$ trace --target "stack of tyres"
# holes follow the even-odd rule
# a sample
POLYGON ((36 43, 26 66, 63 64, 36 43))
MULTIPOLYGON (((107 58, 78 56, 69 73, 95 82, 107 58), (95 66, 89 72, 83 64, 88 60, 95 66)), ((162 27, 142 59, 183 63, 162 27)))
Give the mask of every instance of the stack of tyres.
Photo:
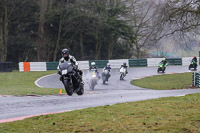
POLYGON ((193 81, 192 79, 193 83, 193 86, 200 87, 200 72, 194 72, 193 75, 193 81))

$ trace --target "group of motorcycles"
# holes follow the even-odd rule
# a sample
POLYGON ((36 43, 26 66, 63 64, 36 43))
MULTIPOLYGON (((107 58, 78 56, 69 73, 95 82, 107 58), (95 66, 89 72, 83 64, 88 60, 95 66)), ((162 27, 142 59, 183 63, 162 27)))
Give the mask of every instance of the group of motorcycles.
MULTIPOLYGON (((160 72, 164 73, 166 69, 166 66, 169 64, 165 64, 165 66, 161 61, 158 65, 157 73, 158 72, 159 73, 160 72)), ((193 60, 190 61, 189 70, 195 70, 193 71, 197 70, 197 66, 199 66, 196 64, 198 63, 193 60)))
MULTIPOLYGON (((72 97, 73 93, 77 93, 77 95, 83 95, 84 91, 84 84, 82 83, 82 79, 81 79, 79 74, 72 64, 70 64, 72 63, 67 61, 65 62, 60 64, 59 66, 59 70, 61 77, 60 77, 63 84, 65 88, 66 92, 70 97, 71 95, 72 97)), ((90 77, 89 86, 91 90, 94 90, 94 88, 97 84, 97 83, 100 78, 99 73, 98 73, 95 71, 90 71, 89 73, 90 77)), ((110 73, 109 71, 105 69, 102 73, 102 79, 104 85, 108 80, 110 77, 110 73)), ((123 80, 126 75, 126 70, 122 67, 119 72, 120 74, 120 80, 123 80)))
MULTIPOLYGON (((59 65, 59 69, 61 77, 62 80, 61 80, 65 88, 66 92, 69 96, 73 95, 73 93, 77 93, 77 95, 83 95, 84 91, 84 85, 82 82, 82 80, 78 74, 79 74, 75 68, 74 70, 73 64, 72 66, 71 62, 64 62, 59 65)), ((95 71, 91 71, 90 73, 91 77, 89 82, 89 86, 91 90, 94 90, 94 88, 97 84, 97 83, 100 78, 99 74, 95 71)), ((102 73, 102 79, 104 85, 108 80, 110 77, 110 73, 109 71, 105 69, 102 73)), ((164 73, 168 64, 166 64, 164 65, 161 61, 158 65, 157 73, 161 72, 164 73)), ((119 71, 120 75, 120 80, 123 80, 127 73, 125 68, 123 67, 121 67, 119 71)), ((196 62, 192 60, 189 66, 189 70, 196 70, 197 68, 197 64, 196 62)))
MULTIPOLYGON (((92 90, 94 90, 94 88, 97 84, 97 83, 100 78, 99 73, 98 73, 95 71, 90 71, 89 74, 89 80, 88 85, 89 83, 89 88, 92 90)), ((103 84, 107 84, 105 83, 109 81, 108 80, 110 77, 111 76, 109 71, 106 69, 102 71, 102 76, 101 74, 102 78, 101 76, 103 84)), ((127 73, 126 74, 126 69, 122 67, 123 68, 120 68, 119 72, 120 76, 120 80, 123 80, 127 73)))

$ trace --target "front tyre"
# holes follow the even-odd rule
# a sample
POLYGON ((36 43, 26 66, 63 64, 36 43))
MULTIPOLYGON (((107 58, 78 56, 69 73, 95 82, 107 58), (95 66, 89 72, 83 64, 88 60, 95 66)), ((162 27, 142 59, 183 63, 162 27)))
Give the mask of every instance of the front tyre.
POLYGON ((157 73, 159 73, 160 69, 159 67, 157 70, 157 73))
POLYGON ((123 80, 124 79, 124 75, 125 74, 121 73, 120 78, 120 80, 123 80))
POLYGON ((69 96, 72 96, 73 92, 73 88, 72 88, 67 80, 64 80, 63 82, 66 92, 69 96))

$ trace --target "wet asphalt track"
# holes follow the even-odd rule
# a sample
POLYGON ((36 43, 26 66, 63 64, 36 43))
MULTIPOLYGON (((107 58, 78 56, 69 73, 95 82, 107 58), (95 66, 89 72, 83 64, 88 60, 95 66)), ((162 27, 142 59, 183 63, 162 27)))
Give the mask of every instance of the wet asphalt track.
MULTIPOLYGON (((0 123, 6 120, 13 120, 13 118, 17 118, 17 119, 30 116, 44 114, 61 112, 79 109, 98 106, 109 105, 125 102, 153 99, 162 97, 177 96, 182 96, 188 94, 195 93, 199 93, 200 89, 193 89, 171 90, 153 90, 137 87, 130 84, 131 79, 135 79, 142 78, 146 76, 157 75, 157 67, 146 67, 142 68, 129 68, 128 71, 129 72, 124 81, 120 81, 118 71, 117 69, 113 69, 108 84, 104 85, 102 84, 102 80, 99 80, 97 87, 96 85, 94 91, 89 90, 86 77, 87 73, 85 70, 84 73, 85 91, 84 95, 80 96, 74 94, 73 96, 61 95, 37 96, 26 96, 22 97, 8 96, 0 96, 0 123)), ((63 86, 58 79, 60 77, 56 74, 44 77, 39 79, 36 83, 40 86, 50 88, 63 88, 63 86)), ((168 66, 165 73, 179 73, 188 72, 188 66, 168 66)))

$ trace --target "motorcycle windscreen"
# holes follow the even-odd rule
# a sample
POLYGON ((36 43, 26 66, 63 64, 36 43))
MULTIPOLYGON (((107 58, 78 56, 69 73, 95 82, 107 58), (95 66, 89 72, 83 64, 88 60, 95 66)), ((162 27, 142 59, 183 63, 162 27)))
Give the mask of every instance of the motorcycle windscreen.
POLYGON ((71 62, 65 62, 61 63, 59 67, 60 67, 61 70, 68 70, 66 71, 71 72, 73 70, 73 66, 72 66, 71 62))

